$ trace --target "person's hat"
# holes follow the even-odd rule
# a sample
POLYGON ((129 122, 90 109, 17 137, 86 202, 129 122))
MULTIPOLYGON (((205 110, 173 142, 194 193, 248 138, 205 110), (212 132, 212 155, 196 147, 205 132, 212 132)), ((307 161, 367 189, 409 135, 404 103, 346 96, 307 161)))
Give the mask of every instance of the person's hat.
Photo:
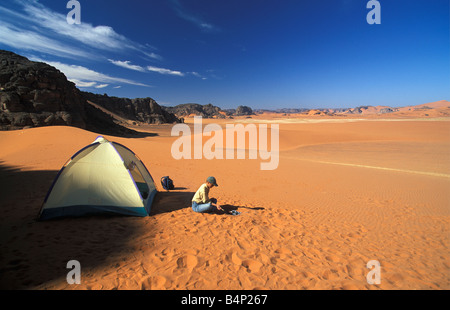
POLYGON ((211 176, 209 177, 208 177, 206 181, 214 185, 214 186, 218 186, 218 183, 217 185, 215 177, 211 176))

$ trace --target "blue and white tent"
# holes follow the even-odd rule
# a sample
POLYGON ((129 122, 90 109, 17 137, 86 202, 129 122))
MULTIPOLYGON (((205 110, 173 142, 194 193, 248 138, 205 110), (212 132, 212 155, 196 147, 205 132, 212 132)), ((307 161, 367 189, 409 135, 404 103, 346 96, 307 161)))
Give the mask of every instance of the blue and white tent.
POLYGON ((150 213, 152 202, 157 191, 152 177, 140 159, 128 148, 118 143, 109 141, 99 136, 93 143, 83 148, 73 155, 60 170, 48 192, 38 218, 45 220, 58 217, 73 216, 81 216, 91 214, 120 214, 134 216, 146 216, 150 213))

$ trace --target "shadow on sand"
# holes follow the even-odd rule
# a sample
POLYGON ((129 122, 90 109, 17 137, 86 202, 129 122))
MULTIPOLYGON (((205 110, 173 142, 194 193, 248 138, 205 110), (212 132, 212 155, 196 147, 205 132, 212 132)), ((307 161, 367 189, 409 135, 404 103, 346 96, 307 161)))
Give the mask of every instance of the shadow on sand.
POLYGON ((108 135, 116 137, 125 138, 142 138, 158 136, 160 135, 157 133, 143 131, 139 131, 132 129, 119 125, 119 129, 101 128, 93 127, 89 127, 85 129, 99 134, 100 135, 108 135))
MULTIPOLYGON (((97 268, 108 270, 116 270, 128 255, 135 250, 135 240, 144 235, 150 239, 156 234, 157 228, 149 224, 148 218, 119 216, 89 216, 77 218, 63 218, 46 221, 38 221, 37 218, 45 197, 58 171, 48 170, 31 171, 9 166, 0 162, 0 289, 28 289, 51 288, 53 282, 61 288, 61 283, 65 284, 67 273, 71 270, 66 268, 69 260, 79 260, 83 272, 89 273, 97 268)), ((173 191, 157 193, 150 216, 176 211, 185 208, 190 208, 194 192, 173 191)), ((264 208, 252 208, 227 204, 222 207, 228 211, 242 209, 260 210, 264 208)))
MULTIPOLYGON (((195 192, 178 192, 175 190, 180 190, 187 189, 184 187, 177 187, 172 191, 168 191, 164 192, 160 191, 156 196, 152 206, 151 216, 160 214, 173 212, 179 210, 186 208, 191 208, 191 202, 195 192)), ((256 207, 238 206, 229 204, 221 205, 225 212, 217 210, 216 212, 211 212, 214 214, 221 215, 230 214, 232 210, 236 210, 242 211, 242 209, 257 210, 265 210, 261 207, 256 207)))
POLYGON ((242 210, 240 209, 258 210, 264 210, 264 208, 260 207, 253 207, 239 206, 227 204, 223 204, 225 205, 221 205, 222 208, 225 212, 218 211, 217 213, 220 214, 230 214, 232 210, 233 211, 237 211, 241 212, 242 210))
POLYGON ((69 271, 66 267, 69 260, 79 260, 83 272, 88 272, 100 266, 112 270, 117 268, 116 264, 133 251, 131 241, 141 235, 144 229, 146 236, 153 236, 153 227, 147 226, 145 218, 135 217, 113 216, 96 216, 77 218, 64 218, 47 221, 37 221, 37 217, 46 194, 58 171, 28 171, 15 167, 6 166, 0 161, 0 210, 2 215, 0 219, 0 289, 28 289, 39 288, 44 283, 46 287, 54 281, 60 283, 64 281, 69 271))
MULTIPOLYGON (((150 216, 159 214, 172 212, 186 208, 190 208, 193 195, 194 197, 194 192, 183 192, 171 191, 165 192, 161 191, 157 193, 157 194, 154 200, 151 211, 150 216)), ((183 187, 176 187, 175 190, 182 189, 186 189, 183 187)))
POLYGON ((141 138, 158 136, 158 134, 156 133, 147 132, 141 131, 137 131, 133 130, 135 131, 130 133, 125 133, 118 135, 112 135, 115 136, 125 138, 141 138))

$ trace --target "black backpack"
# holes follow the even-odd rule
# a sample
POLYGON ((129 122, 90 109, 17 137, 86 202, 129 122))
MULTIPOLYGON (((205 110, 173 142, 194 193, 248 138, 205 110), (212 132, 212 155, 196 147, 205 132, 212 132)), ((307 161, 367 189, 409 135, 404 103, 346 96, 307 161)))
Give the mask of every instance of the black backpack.
POLYGON ((170 176, 165 176, 161 178, 161 183, 164 189, 167 190, 173 190, 174 188, 173 180, 168 177, 170 176))

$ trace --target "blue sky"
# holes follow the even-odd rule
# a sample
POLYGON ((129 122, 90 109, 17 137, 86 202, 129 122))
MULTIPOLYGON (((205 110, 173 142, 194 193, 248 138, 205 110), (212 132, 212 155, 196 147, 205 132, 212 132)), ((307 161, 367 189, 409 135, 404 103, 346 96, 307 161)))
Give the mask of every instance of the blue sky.
POLYGON ((381 24, 369 25, 365 19, 369 11, 366 0, 277 0, 148 0, 144 1, 78 0, 81 6, 81 24, 67 24, 66 17, 70 10, 66 8, 67 0, 1 0, 0 5, 0 49, 10 50, 34 60, 44 61, 58 68, 82 90, 122 97, 151 97, 164 106, 192 102, 203 104, 211 103, 226 109, 248 104, 252 108, 274 109, 278 108, 349 107, 368 105, 406 106, 441 100, 450 100, 450 47, 449 0, 425 1, 381 0, 381 24))

